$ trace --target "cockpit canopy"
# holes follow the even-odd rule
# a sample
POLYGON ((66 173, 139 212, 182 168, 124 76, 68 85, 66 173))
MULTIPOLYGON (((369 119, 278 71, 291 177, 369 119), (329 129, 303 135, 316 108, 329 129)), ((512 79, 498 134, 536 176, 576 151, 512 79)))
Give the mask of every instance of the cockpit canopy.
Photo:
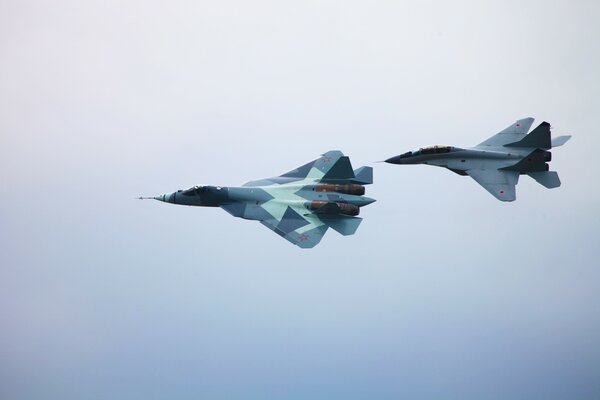
POLYGON ((189 196, 198 194, 206 191, 206 187, 204 186, 194 186, 190 188, 185 190, 179 191, 182 193, 181 194, 189 196))
POLYGON ((191 196, 196 195, 200 195, 206 193, 212 193, 216 191, 221 191, 223 187, 219 186, 212 186, 205 185, 201 186, 194 186, 188 189, 184 190, 180 190, 177 192, 179 192, 183 195, 191 196))
POLYGON ((432 146, 427 146, 419 149, 417 152, 422 155, 433 154, 438 154, 449 153, 453 148, 452 146, 442 145, 434 145, 432 146))
POLYGON ((414 156, 424 155, 449 153, 456 148, 452 146, 442 145, 433 145, 429 146, 423 147, 415 151, 403 153, 398 157, 402 158, 406 158, 414 156))

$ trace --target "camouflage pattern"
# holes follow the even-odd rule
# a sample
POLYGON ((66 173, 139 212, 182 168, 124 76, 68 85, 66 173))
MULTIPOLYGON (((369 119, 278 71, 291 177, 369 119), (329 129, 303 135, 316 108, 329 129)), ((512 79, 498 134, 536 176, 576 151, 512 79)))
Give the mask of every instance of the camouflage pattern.
POLYGON ((364 186, 373 183, 372 167, 364 167, 353 171, 349 158, 339 151, 329 151, 317 159, 280 176, 248 182, 241 187, 195 186, 189 189, 154 197, 154 199, 168 203, 194 206, 221 207, 233 216, 250 220, 256 220, 290 242, 302 248, 311 248, 317 245, 330 227, 343 235, 353 235, 363 219, 357 217, 360 208, 376 200, 363 196, 365 191, 364 186))
POLYGON ((499 200, 507 202, 516 200, 516 186, 520 175, 526 174, 547 188, 554 188, 562 185, 556 171, 549 171, 549 161, 551 161, 551 148, 561 146, 569 140, 571 136, 561 136, 551 140, 550 123, 544 122, 528 134, 534 118, 526 118, 517 121, 502 131, 474 147, 466 149, 450 146, 441 145, 425 147, 387 159, 385 162, 395 164, 423 164, 444 167, 460 175, 468 175, 499 200))

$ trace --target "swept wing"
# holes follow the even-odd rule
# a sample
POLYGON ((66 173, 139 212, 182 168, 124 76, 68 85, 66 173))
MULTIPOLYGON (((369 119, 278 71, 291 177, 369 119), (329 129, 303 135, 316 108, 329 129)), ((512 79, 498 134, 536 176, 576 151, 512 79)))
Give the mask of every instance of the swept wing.
POLYGON ((534 121, 534 118, 525 118, 517 121, 500 132, 493 136, 476 146, 476 147, 483 146, 503 146, 507 144, 517 142, 524 138, 529 130, 534 121))
POLYGON ((306 179, 332 183, 349 181, 354 180, 361 183, 367 184, 372 183, 372 174, 371 177, 371 182, 362 182, 360 177, 371 173, 371 167, 363 167, 357 170, 357 176, 353 170, 349 158, 340 151, 335 150, 325 153, 320 157, 291 171, 275 177, 268 178, 247 182, 242 186, 264 186, 279 185, 301 181, 306 179))
POLYGON ((465 172, 474 179, 478 183, 499 200, 508 202, 516 200, 516 185, 518 182, 519 172, 515 171, 489 170, 477 169, 470 169, 465 172))

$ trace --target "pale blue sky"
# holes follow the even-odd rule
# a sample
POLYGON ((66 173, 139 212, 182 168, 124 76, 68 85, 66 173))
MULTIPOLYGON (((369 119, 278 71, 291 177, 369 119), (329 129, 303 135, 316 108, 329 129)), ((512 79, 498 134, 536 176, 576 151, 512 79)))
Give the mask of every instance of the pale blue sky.
POLYGON ((600 397, 600 268, 598 163, 594 159, 599 140, 600 7, 596 1, 388 1, 282 1, 160 2, 138 1, 24 1, 0 2, 0 398, 21 400, 54 399, 588 399, 600 397), (301 251, 257 223, 235 219, 219 209, 198 209, 134 200, 134 196, 158 194, 198 184, 232 185, 285 172, 333 148, 346 152, 356 168, 428 144, 474 145, 522 117, 551 121, 554 135, 574 134, 570 143, 554 151, 553 164, 564 186, 549 191, 526 177, 520 178, 516 203, 500 203, 469 179, 437 168, 375 164, 375 183, 366 194, 379 200, 361 211, 365 219, 355 237, 342 237, 331 231, 315 249, 301 251))

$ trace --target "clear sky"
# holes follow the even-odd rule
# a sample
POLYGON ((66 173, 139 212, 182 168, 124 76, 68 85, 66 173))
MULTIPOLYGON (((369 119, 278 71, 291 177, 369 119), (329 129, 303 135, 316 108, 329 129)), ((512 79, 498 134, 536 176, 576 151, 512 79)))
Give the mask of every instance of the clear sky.
POLYGON ((600 92, 600 4, 596 1, 55 1, 1 0, 0 9, 0 398, 13 400, 128 399, 600 399, 600 197, 598 164, 600 92), (375 165, 375 183, 366 193, 379 201, 361 210, 365 220, 355 236, 343 237, 332 231, 312 250, 300 250, 259 224, 233 218, 222 210, 183 207, 133 199, 201 184, 232 185, 285 172, 335 148, 347 153, 355 166, 375 165), (555 151, 552 164, 564 186, 550 191, 522 176, 514 203, 500 203, 470 179, 439 168, 371 164, 426 144, 474 145, 528 115, 552 123, 554 135, 573 134, 573 140, 555 151))

